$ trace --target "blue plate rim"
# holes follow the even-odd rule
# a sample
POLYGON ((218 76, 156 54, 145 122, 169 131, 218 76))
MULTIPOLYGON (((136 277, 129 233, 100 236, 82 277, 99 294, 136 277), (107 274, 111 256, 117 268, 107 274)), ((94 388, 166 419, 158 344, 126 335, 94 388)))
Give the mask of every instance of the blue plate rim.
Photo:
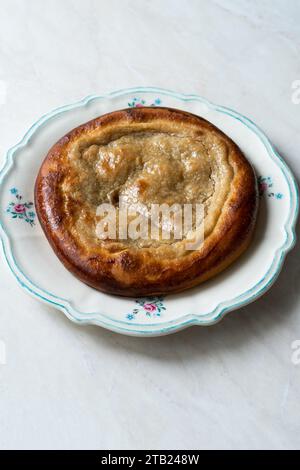
POLYGON ((119 96, 137 93, 156 93, 173 97, 184 102, 193 101, 201 102, 209 108, 235 118, 252 130, 260 139, 272 159, 280 168, 287 182, 290 193, 290 210, 285 227, 286 238, 282 246, 276 250, 270 267, 268 271, 255 286, 233 299, 221 303, 204 317, 196 314, 185 314, 180 318, 163 323, 141 324, 114 320, 99 312, 87 313, 80 312, 74 308, 68 300, 58 297, 35 285, 20 269, 13 255, 10 238, 4 227, 0 216, 0 236, 5 259, 9 268, 21 287, 27 291, 30 295, 63 311, 69 319, 78 324, 95 324, 119 333, 146 336, 154 336, 166 334, 180 330, 193 325, 210 325, 219 321, 230 311, 235 310, 255 300, 266 292, 276 280, 281 270, 286 255, 294 246, 296 242, 295 228, 299 210, 299 190, 295 179, 289 167, 278 153, 262 130, 250 119, 238 112, 230 108, 214 104, 205 98, 195 94, 187 94, 175 92, 170 90, 156 87, 134 87, 115 91, 101 95, 90 95, 74 103, 59 107, 41 116, 29 129, 18 143, 7 151, 3 166, 0 172, 0 186, 4 181, 6 176, 13 165, 14 155, 20 148, 26 146, 36 131, 54 117, 70 110, 88 105, 91 101, 108 99, 119 96), (26 280, 21 280, 23 275, 26 280))

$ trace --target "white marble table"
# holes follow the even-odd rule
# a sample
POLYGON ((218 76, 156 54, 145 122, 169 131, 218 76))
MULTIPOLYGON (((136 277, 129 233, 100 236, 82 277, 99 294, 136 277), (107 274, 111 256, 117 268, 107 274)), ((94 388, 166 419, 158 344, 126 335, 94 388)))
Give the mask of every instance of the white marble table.
MULTIPOLYGON (((291 343, 300 338, 300 255, 298 246, 289 256, 279 280, 269 293, 254 304, 227 316, 223 322, 210 328, 193 328, 172 336, 150 339, 124 337, 93 327, 81 328, 70 323, 61 313, 30 298, 17 286, 2 257, 0 267, 0 345, 5 351, 0 366, 0 448, 170 448, 174 449, 235 448, 300 448, 300 365, 293 364, 291 343)), ((264 129, 296 174, 300 178, 300 105, 292 102, 292 82, 300 78, 300 2, 296 0, 150 0, 50 0, 0 0, 0 158, 40 115, 57 106, 77 100, 86 95, 139 85, 150 85, 203 95, 215 102, 234 108, 250 117, 264 129)))

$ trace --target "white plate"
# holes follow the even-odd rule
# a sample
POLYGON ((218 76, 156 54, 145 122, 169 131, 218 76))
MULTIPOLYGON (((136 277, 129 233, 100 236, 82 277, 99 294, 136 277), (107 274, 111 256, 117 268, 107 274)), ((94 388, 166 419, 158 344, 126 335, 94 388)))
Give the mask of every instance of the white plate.
POLYGON ((294 229, 298 210, 298 193, 295 181, 288 167, 254 123, 233 110, 215 105, 198 96, 180 94, 156 88, 137 88, 115 92, 104 96, 90 96, 77 103, 57 109, 39 119, 30 129, 19 144, 10 149, 0 176, 1 186, 0 194, 1 236, 5 257, 12 272, 22 287, 35 297, 63 311, 71 320, 81 324, 96 324, 117 332, 134 335, 161 335, 177 331, 191 325, 209 325, 221 319, 228 311, 236 309, 256 299, 268 290, 277 277, 287 253, 295 243, 294 229), (261 180, 262 197, 255 239, 247 253, 222 274, 198 287, 166 298, 129 299, 103 294, 90 288, 72 276, 61 264, 52 251, 36 219, 33 203, 33 188, 38 169, 49 148, 63 135, 78 125, 107 112, 138 105, 154 106, 158 105, 182 109, 201 116, 210 121, 231 137, 240 147, 254 166, 261 180))

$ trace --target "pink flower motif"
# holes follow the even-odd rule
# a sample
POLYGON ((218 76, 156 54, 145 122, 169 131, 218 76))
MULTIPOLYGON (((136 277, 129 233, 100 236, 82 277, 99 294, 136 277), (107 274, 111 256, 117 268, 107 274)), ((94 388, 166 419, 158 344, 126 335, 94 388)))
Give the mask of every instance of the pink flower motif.
POLYGON ((138 108, 140 107, 143 107, 143 104, 138 103, 134 106, 138 108))
POLYGON ((263 182, 264 183, 260 183, 260 188, 259 188, 262 193, 265 192, 268 188, 268 184, 263 182))
POLYGON ((144 309, 149 312, 153 312, 156 311, 157 308, 156 305, 149 303, 145 303, 143 306, 144 309))
POLYGON ((22 204, 17 204, 14 206, 14 210, 16 213, 20 213, 20 214, 25 212, 25 206, 22 204))

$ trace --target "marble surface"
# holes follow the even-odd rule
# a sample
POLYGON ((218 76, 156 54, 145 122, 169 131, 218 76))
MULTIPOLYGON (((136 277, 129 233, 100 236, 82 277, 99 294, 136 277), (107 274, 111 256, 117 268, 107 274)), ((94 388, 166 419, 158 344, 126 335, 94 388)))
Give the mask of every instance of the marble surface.
MULTIPOLYGON (((1 253, 0 286, 0 448, 115 448, 229 449, 300 448, 300 364, 292 360, 292 343, 300 338, 300 253, 297 245, 288 258, 278 281, 268 294, 255 303, 227 316, 220 324, 207 328, 195 327, 172 336, 150 339, 124 337, 93 327, 79 327, 72 324, 59 312, 27 296, 18 286, 8 270, 1 253)), ((0 156, 16 142, 39 116, 53 108, 79 99, 86 95, 139 85, 164 87, 183 92, 198 93, 217 103, 234 108, 251 118, 266 132, 299 178, 300 174, 300 105, 293 99, 293 82, 300 79, 300 4, 298 0, 140 0, 50 0, 46 6, 39 0, 0 0, 0 156)))

